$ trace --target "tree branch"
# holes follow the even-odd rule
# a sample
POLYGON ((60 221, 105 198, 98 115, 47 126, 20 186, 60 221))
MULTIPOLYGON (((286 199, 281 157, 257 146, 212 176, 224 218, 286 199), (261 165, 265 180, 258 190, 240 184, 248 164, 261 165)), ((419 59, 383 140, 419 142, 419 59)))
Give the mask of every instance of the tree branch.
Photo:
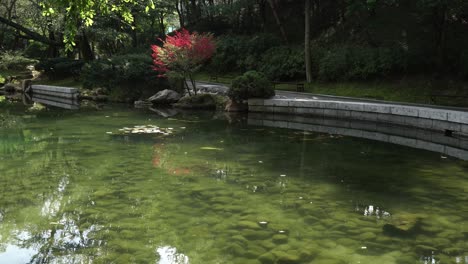
POLYGON ((31 30, 30 30, 23 26, 19 24, 0 16, 0 23, 2 23, 6 25, 14 28, 20 31, 26 35, 31 39, 41 42, 45 44, 56 46, 61 46, 65 45, 63 43, 54 41, 31 30))

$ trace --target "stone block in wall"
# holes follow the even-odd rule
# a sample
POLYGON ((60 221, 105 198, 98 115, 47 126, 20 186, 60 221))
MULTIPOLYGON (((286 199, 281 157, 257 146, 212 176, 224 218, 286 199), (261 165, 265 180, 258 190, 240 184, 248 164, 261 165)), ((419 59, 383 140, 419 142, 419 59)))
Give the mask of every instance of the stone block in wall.
POLYGON ((378 114, 378 118, 377 120, 381 122, 396 124, 403 125, 405 124, 404 119, 402 116, 389 114, 378 114))
POLYGON ((381 104, 364 104, 363 109, 364 112, 378 113, 385 114, 390 114, 391 112, 391 107, 387 105, 381 104))
POLYGON ((428 109, 422 108, 418 110, 419 112, 419 117, 421 118, 434 119, 446 121, 447 119, 447 112, 446 110, 436 109, 428 109))
POLYGON ((358 112, 352 111, 351 114, 351 118, 353 119, 369 121, 378 121, 378 114, 374 113, 362 112, 358 112))
POLYGON ((365 103, 355 102, 342 102, 337 105, 337 109, 341 110, 356 111, 363 111, 364 107, 365 107, 365 103))
POLYGON ((314 108, 318 108, 320 107, 320 103, 319 101, 305 100, 294 100, 289 102, 289 106, 294 107, 314 108))
POLYGON ((339 102, 331 101, 319 101, 319 107, 323 109, 338 109, 338 106, 339 102))
POLYGON ((466 124, 462 124, 461 127, 461 132, 467 134, 468 134, 468 125, 466 124))
POLYGON ((326 118, 322 120, 321 124, 325 126, 334 127, 343 127, 347 128, 349 127, 349 123, 347 123, 341 122, 341 120, 326 118))
POLYGON ((323 109, 313 108, 293 108, 296 110, 294 110, 296 114, 307 115, 318 116, 322 116, 324 115, 324 111, 323 109))
POLYGON ((411 147, 416 148, 417 144, 417 140, 412 138, 408 138, 399 136, 390 136, 389 138, 389 142, 395 144, 407 146, 411 147))
POLYGON ((355 129, 371 131, 376 131, 377 129, 378 124, 377 123, 367 122, 351 122, 350 125, 351 128, 355 129))
POLYGON ((443 131, 448 130, 459 132, 461 131, 461 124, 457 123, 450 122, 437 120, 433 120, 432 129, 437 130, 443 131))
POLYGON ((468 112, 456 111, 449 111, 447 120, 450 122, 462 123, 463 124, 468 124, 468 112))
POLYGON ((468 151, 456 148, 450 147, 445 147, 445 154, 449 156, 455 157, 464 160, 468 160, 468 151))
POLYGON ((468 140, 464 139, 461 139, 459 142, 459 148, 463 149, 468 150, 468 140))
POLYGON ((279 106, 275 106, 272 108, 274 108, 273 112, 276 113, 280 113, 287 114, 294 113, 294 108, 285 107, 279 106))
POLYGON ((323 115, 325 116, 341 118, 349 118, 351 115, 350 111, 344 110, 328 109, 324 109, 323 115))
POLYGON ((418 109, 415 107, 404 106, 396 105, 392 105, 390 108, 391 114, 405 116, 409 116, 418 117, 419 113, 418 109))
POLYGON ((249 105, 249 108, 248 108, 250 112, 265 112, 265 108, 266 107, 262 106, 249 105))
POLYGON ((442 145, 426 141, 422 140, 417 140, 416 143, 416 148, 420 149, 424 149, 429 151, 441 153, 444 153, 445 149, 446 148, 442 145))
POLYGON ((414 126, 415 126, 419 128, 430 129, 432 129, 433 124, 433 120, 424 118, 417 118, 415 124, 408 124, 414 126))
POLYGON ((248 105, 251 106, 263 106, 264 104, 264 99, 248 99, 248 105))
POLYGON ((277 106, 288 107, 289 105, 289 100, 285 99, 267 99, 269 100, 264 100, 264 105, 267 106, 277 106))

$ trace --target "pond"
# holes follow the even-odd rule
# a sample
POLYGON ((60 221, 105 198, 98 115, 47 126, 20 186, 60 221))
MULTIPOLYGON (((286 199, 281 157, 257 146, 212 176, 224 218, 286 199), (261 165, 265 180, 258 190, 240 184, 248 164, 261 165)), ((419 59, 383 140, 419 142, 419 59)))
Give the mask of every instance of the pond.
POLYGON ((160 118, 146 110, 134 110, 119 106, 107 106, 102 110, 45 110, 32 112, 19 108, 0 108, 0 129, 0 263, 216 263, 468 263, 468 162, 427 151, 364 139, 327 134, 247 125, 245 117, 206 113, 180 114, 171 118, 160 118), (149 125, 172 129, 172 134, 162 135, 129 133, 124 135, 121 129, 149 125))

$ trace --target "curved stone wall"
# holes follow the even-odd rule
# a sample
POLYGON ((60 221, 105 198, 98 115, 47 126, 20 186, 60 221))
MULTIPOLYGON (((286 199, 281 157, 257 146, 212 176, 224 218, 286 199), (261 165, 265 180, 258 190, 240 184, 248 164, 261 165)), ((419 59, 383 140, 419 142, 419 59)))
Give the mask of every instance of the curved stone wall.
POLYGON ((249 112, 288 114, 307 116, 317 116, 366 121, 399 125, 420 128, 437 131, 450 132, 468 134, 468 112, 463 109, 435 108, 429 106, 396 104, 371 102, 343 101, 319 99, 248 99, 249 112))
POLYGON ((333 134, 355 137, 401 145, 413 148, 422 149, 440 153, 444 155, 455 157, 464 160, 468 160, 468 138, 464 137, 448 137, 437 131, 433 131, 424 129, 412 128, 390 124, 342 119, 325 118, 316 116, 297 116, 274 114, 249 113, 248 120, 249 125, 284 128, 322 133, 333 134))

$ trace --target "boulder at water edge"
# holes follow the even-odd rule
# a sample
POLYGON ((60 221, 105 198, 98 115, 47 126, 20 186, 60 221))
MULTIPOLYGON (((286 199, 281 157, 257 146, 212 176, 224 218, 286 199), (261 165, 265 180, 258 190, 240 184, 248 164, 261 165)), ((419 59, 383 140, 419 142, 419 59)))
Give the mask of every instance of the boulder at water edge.
POLYGON ((148 99, 152 104, 157 105, 167 105, 175 103, 179 101, 181 97, 180 94, 172 90, 166 89, 157 93, 148 99))

